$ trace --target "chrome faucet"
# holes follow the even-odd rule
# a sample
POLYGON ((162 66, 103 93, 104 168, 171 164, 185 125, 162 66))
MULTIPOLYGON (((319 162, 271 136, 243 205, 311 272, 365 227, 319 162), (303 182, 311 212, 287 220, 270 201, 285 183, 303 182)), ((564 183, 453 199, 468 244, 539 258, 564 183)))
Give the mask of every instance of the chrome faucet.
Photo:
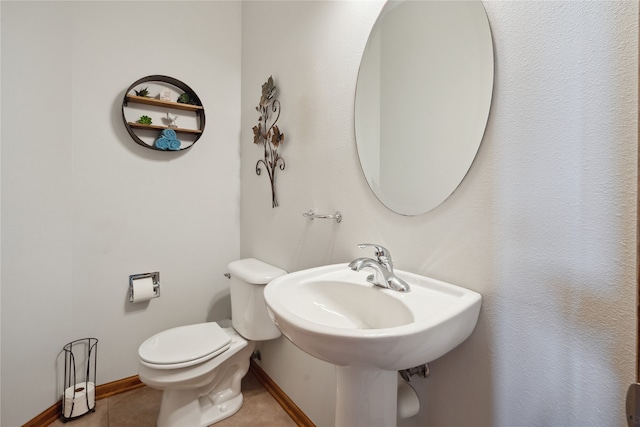
POLYGON ((410 288, 407 283, 395 275, 393 268, 393 263, 390 252, 385 248, 376 244, 363 243, 358 245, 359 248, 374 247, 376 259, 368 258, 358 258, 349 263, 348 267, 355 271, 359 271, 364 268, 368 267, 374 270, 374 274, 368 276, 367 281, 377 286, 388 289, 394 290, 400 292, 409 292, 410 288))

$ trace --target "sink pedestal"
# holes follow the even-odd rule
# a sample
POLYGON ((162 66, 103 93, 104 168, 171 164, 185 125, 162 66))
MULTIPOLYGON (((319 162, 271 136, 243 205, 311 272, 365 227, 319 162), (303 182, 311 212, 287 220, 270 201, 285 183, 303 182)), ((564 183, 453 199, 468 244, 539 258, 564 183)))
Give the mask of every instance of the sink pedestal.
POLYGON ((335 427, 395 427, 397 412, 397 395, 398 383, 396 371, 388 371, 364 364, 355 364, 347 366, 336 366, 337 382, 337 398, 335 427))

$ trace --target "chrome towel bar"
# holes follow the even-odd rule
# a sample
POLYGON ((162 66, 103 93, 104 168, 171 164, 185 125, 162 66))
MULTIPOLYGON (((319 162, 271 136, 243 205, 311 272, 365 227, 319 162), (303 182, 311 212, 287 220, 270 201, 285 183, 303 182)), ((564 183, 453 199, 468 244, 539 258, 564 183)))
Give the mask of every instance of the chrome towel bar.
POLYGON ((303 213, 303 216, 308 218, 312 220, 316 218, 321 219, 335 219, 339 224, 342 220, 342 215, 340 211, 335 212, 335 214, 326 215, 314 213, 316 212, 312 209, 307 212, 303 213))

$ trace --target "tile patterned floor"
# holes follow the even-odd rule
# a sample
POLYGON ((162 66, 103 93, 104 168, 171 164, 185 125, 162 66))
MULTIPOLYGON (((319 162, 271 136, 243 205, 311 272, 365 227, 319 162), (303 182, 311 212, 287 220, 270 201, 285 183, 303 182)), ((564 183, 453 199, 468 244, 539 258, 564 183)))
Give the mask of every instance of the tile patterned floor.
MULTIPOLYGON (((65 423, 58 420, 49 426, 54 427, 155 427, 161 399, 162 392, 148 387, 144 387, 139 389, 114 396, 97 402, 95 412, 65 423)), ((243 379, 242 386, 244 401, 242 409, 231 417, 216 423, 214 427, 295 427, 296 424, 250 372, 243 379)))

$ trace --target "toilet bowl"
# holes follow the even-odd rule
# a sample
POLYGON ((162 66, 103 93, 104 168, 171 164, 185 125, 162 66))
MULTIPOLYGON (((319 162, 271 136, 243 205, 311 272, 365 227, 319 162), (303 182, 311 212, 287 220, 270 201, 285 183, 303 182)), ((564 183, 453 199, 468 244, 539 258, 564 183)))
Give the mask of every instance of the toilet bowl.
POLYGON ((233 262, 228 266, 231 275, 232 327, 211 322, 182 326, 163 331, 145 340, 139 347, 139 363, 138 374, 141 381, 150 387, 164 390, 157 422, 157 427, 209 426, 236 413, 242 405, 241 381, 249 369, 250 358, 256 347, 256 341, 277 338, 281 333, 269 319, 263 296, 264 286, 270 281, 287 272, 252 258, 233 262))

